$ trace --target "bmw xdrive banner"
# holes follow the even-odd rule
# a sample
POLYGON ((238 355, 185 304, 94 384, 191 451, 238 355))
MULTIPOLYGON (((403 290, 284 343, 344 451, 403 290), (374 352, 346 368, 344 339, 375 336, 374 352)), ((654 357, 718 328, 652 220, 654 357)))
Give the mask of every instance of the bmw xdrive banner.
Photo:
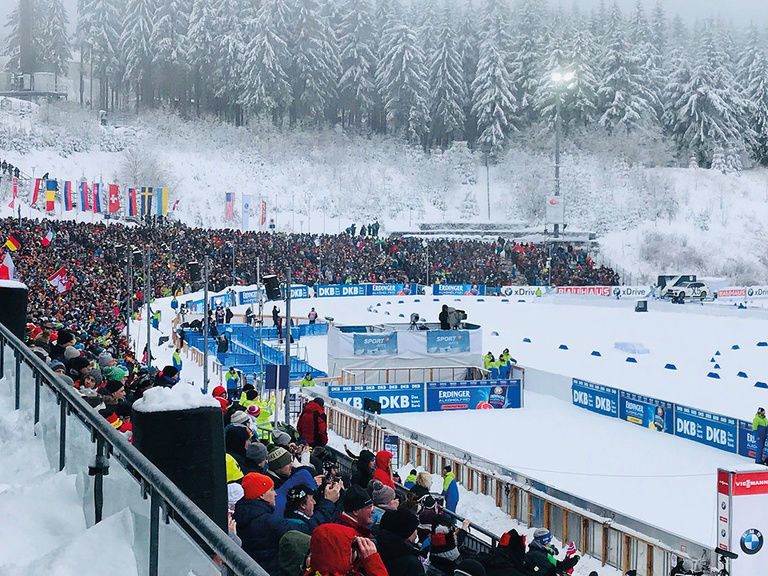
POLYGON ((768 470, 742 471, 737 472, 720 469, 717 476, 717 523, 718 527, 717 547, 737 554, 738 558, 729 561, 729 571, 732 576, 754 576, 765 573, 768 566, 768 547, 765 542, 768 535, 768 470))

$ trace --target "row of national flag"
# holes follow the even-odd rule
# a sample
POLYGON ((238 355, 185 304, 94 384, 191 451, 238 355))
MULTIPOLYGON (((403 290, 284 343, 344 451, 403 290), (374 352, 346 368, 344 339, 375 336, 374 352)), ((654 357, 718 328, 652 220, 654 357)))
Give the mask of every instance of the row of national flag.
MULTIPOLYGON (((15 267, 11 253, 16 251, 22 246, 20 242, 12 233, 3 246, 3 257, 0 263, 0 280, 18 280, 15 267)), ((62 266, 47 278, 48 284, 56 288, 59 295, 63 294, 71 288, 71 283, 67 274, 66 267, 62 266)), ((50 226, 45 235, 41 240, 41 244, 47 247, 52 243, 57 233, 50 226)))
MULTIPOLYGON (((103 185, 99 183, 90 183, 83 181, 78 184, 78 204, 81 211, 87 212, 113 214, 121 209, 119 187, 115 184, 110 184, 106 187, 107 191, 105 205, 103 185)), ((151 214, 166 215, 168 211, 168 188, 162 187, 143 187, 141 188, 129 188, 128 193, 128 211, 130 216, 143 216, 151 214), (154 211, 152 206, 154 200, 154 211)), ((59 180, 45 180, 45 209, 50 212, 55 210, 55 202, 57 193, 61 191, 63 195, 63 206, 65 211, 70 211, 74 209, 72 181, 64 181, 61 189, 59 180)), ((44 182, 38 177, 35 182, 31 205, 35 205, 38 200, 44 182)), ((178 199, 171 209, 175 210, 178 203, 178 199)), ((16 197, 14 192, 12 204, 16 197)))

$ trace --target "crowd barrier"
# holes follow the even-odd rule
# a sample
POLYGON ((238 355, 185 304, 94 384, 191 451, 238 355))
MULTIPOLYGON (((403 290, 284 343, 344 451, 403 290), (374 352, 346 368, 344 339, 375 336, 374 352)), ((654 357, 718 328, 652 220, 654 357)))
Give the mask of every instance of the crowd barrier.
MULTIPOLYGON (((457 479, 467 490, 493 498, 497 506, 510 515, 510 519, 528 527, 546 527, 562 542, 574 542, 577 549, 623 572, 634 568, 639 576, 667 576, 678 557, 689 559, 697 566, 705 558, 711 561, 709 547, 668 532, 592 502, 565 492, 414 430, 365 414, 360 410, 332 398, 326 398, 325 405, 329 429, 344 439, 363 445, 373 451, 392 448, 397 452, 399 465, 421 467, 434 474, 440 474, 444 466, 451 465, 457 479)), ((300 392, 307 397, 323 396, 322 391, 306 388, 300 392)))
MULTIPOLYGON (((693 441, 731 453, 754 459, 757 448, 756 434, 749 422, 687 406, 629 392, 613 387, 573 378, 571 387, 572 403, 577 406, 605 416, 621 419, 657 432, 670 434, 693 441)), ((768 457, 768 445, 763 457, 768 457)))

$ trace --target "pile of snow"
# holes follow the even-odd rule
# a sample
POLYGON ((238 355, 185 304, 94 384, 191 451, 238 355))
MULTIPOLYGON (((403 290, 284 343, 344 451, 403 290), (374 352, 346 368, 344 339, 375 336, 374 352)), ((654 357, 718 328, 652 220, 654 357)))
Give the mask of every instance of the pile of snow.
POLYGON ((220 403, 211 396, 203 394, 196 386, 179 383, 170 388, 156 387, 147 390, 142 397, 133 404, 133 408, 140 412, 158 412, 184 410, 206 407, 212 407, 220 409, 220 403))

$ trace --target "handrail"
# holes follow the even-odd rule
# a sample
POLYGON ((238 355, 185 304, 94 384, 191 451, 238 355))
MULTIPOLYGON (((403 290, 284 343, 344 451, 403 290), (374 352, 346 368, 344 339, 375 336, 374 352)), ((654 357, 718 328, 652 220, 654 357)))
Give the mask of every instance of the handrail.
MULTIPOLYGON (((81 398, 74 388, 67 386, 38 356, 33 353, 4 325, 0 323, 0 365, 4 365, 5 343, 9 344, 14 351, 17 362, 22 361, 32 369, 38 382, 43 382, 56 393, 60 401, 66 402, 66 413, 63 406, 61 414, 72 413, 94 434, 107 443, 111 453, 136 476, 148 486, 152 509, 152 522, 159 522, 159 515, 155 512, 165 503, 182 521, 178 526, 187 533, 190 528, 221 560, 228 572, 244 576, 269 576, 266 572, 215 523, 148 459, 81 398)), ((16 391, 16 409, 19 408, 19 395, 20 379, 17 374, 15 381, 16 391)), ((59 459, 59 469, 66 467, 63 451, 59 459)), ((150 538, 157 537, 157 530, 151 527, 150 538)), ((150 551, 150 576, 154 576, 152 572, 153 559, 150 551)), ((154 563, 154 574, 158 574, 156 557, 154 563)))

